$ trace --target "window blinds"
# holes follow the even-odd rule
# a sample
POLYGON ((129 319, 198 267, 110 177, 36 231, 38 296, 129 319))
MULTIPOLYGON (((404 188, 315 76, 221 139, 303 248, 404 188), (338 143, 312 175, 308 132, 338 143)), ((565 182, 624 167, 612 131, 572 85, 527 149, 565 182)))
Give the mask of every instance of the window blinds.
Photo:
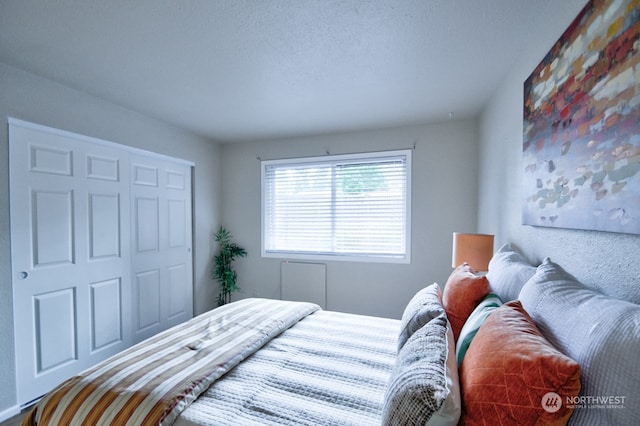
POLYGON ((319 157, 302 159, 262 161, 263 197, 263 255, 287 254, 408 259, 408 239, 410 203, 410 150, 389 152, 319 157))

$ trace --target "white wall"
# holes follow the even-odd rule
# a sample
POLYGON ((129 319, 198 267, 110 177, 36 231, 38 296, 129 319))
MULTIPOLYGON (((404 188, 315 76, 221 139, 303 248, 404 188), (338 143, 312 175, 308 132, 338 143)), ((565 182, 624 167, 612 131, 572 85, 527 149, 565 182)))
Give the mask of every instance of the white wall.
POLYGON ((220 160, 219 146, 206 139, 96 98, 0 63, 0 125, 3 129, 0 133, 0 384, 0 417, 16 404, 15 387, 14 348, 10 251, 8 146, 7 116, 9 116, 114 142, 189 160, 195 162, 194 195, 194 249, 195 313, 200 313, 214 306, 216 289, 210 278, 210 260, 214 249, 211 234, 220 221, 220 160))
POLYGON ((585 284, 598 289, 607 294, 640 304, 640 275, 637 267, 640 263, 640 236, 601 232, 570 230, 525 226, 521 225, 522 185, 523 83, 583 7, 586 0, 567 0, 562 2, 550 2, 548 13, 543 14, 545 20, 539 23, 537 33, 530 38, 529 44, 481 116, 479 125, 480 151, 480 184, 479 227, 486 231, 496 233, 496 247, 505 242, 513 242, 533 262, 540 262, 546 255, 561 265, 585 284))
POLYGON ((234 298, 257 296, 280 298, 280 259, 260 258, 260 239, 260 161, 256 158, 271 159, 324 155, 328 151, 333 154, 412 148, 414 142, 412 184, 412 260, 410 265, 355 262, 327 262, 327 309, 372 315, 399 318, 406 304, 419 288, 436 281, 443 284, 450 273, 452 235, 453 231, 472 232, 476 228, 477 182, 477 127, 475 121, 453 121, 440 124, 274 141, 223 145, 221 149, 223 169, 223 200, 222 215, 223 223, 234 236, 237 242, 248 250, 249 256, 237 260, 238 284, 245 293, 235 294, 234 298))

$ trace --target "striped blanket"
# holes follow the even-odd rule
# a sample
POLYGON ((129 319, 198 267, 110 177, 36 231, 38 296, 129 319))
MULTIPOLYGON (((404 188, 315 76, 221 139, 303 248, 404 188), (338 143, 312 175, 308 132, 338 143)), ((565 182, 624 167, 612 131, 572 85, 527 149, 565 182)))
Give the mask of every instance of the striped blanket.
POLYGON ((148 425, 171 424, 180 413, 217 379, 276 336, 306 316, 319 309, 316 304, 260 299, 246 299, 213 310, 146 340, 78 375, 71 378, 46 395, 34 408, 24 421, 23 425, 89 424, 94 425, 148 425))

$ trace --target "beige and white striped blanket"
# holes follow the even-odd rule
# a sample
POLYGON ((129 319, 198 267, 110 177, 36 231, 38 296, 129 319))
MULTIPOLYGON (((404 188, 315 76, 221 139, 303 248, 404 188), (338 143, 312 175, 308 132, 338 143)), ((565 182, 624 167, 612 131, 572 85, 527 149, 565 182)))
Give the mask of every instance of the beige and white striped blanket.
POLYGON ((217 379, 276 336, 303 318, 319 309, 316 304, 260 299, 245 299, 213 310, 146 340, 78 375, 71 378, 46 395, 34 408, 22 425, 60 425, 64 424, 93 425, 148 425, 171 424, 180 413, 217 379))

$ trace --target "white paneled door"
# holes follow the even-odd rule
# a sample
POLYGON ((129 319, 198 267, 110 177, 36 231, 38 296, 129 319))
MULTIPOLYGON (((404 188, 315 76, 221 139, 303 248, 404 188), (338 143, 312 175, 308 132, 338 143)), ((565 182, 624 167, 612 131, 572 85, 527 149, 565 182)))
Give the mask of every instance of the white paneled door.
POLYGON ((134 341, 137 342, 171 326, 178 324, 192 317, 191 214, 191 176, 190 167, 147 157, 131 156, 131 175, 132 231, 133 310, 134 341))
POLYGON ((118 145, 11 119, 9 127, 10 147, 10 199, 14 318, 18 404, 24 405, 37 398, 65 379, 124 349, 141 338, 140 329, 148 331, 145 337, 192 316, 191 218, 190 166, 136 154, 136 164, 144 164, 149 174, 154 169, 158 179, 157 192, 149 191, 140 198, 134 197, 136 183, 131 152, 118 145), (141 261, 139 248, 151 255, 141 261), (172 192, 171 183, 182 188, 176 195, 172 192), (134 264, 144 266, 135 270, 134 264))

